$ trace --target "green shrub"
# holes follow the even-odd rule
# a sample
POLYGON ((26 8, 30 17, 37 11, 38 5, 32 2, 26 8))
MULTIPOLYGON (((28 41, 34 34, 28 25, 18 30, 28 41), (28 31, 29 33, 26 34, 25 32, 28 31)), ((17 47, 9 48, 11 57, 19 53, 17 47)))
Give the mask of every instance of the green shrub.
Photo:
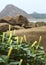
POLYGON ((42 46, 40 46, 41 39, 41 35, 39 41, 37 42, 36 40, 34 43, 30 43, 26 42, 26 36, 24 35, 25 42, 23 42, 23 37, 19 38, 17 35, 17 37, 13 37, 12 34, 12 33, 11 31, 9 35, 8 35, 4 33, 2 34, 4 35, 0 35, 0 65, 46 65, 46 54, 42 46))

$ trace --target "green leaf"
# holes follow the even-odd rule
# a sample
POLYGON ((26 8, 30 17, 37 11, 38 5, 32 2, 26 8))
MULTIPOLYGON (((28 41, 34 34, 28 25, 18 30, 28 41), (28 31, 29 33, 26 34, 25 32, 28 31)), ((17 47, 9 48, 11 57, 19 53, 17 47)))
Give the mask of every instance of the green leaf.
POLYGON ((17 61, 15 62, 10 62, 9 65, 16 65, 20 63, 17 61))
POLYGON ((5 62, 1 57, 0 59, 0 63, 3 63, 1 62, 5 63, 5 62))

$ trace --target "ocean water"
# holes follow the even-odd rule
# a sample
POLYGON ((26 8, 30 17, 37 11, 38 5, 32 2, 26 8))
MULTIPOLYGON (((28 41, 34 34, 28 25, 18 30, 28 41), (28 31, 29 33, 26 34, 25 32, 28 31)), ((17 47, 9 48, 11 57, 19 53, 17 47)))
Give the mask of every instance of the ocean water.
POLYGON ((28 21, 33 22, 46 22, 46 19, 31 19, 28 21))

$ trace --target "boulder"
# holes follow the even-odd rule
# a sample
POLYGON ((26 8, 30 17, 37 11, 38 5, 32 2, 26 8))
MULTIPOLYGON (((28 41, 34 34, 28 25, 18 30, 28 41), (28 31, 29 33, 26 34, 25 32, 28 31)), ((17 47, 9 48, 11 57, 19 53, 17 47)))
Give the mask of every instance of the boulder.
POLYGON ((11 30, 15 30, 13 29, 17 30, 20 29, 29 28, 28 25, 29 22, 28 21, 26 17, 21 15, 19 15, 17 16, 12 18, 6 17, 2 19, 0 19, 0 31, 4 31, 3 32, 8 30, 9 29, 9 25, 11 25, 11 30), (7 19, 8 18, 10 19, 7 19))
POLYGON ((7 31, 9 28, 9 24, 5 23, 0 23, 0 31, 3 32, 7 31))
POLYGON ((16 25, 22 26, 25 27, 27 26, 29 21, 28 21, 26 17, 21 15, 19 15, 15 17, 16 25))

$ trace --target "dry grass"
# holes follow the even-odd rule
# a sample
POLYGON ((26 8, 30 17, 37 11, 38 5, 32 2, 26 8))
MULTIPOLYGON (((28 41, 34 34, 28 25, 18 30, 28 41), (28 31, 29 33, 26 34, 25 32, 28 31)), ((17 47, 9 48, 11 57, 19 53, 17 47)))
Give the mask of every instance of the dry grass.
POLYGON ((27 37, 27 41, 31 41, 32 42, 36 40, 38 41, 40 36, 42 36, 42 41, 41 42, 45 50, 46 50, 46 26, 42 26, 44 27, 39 27, 35 28, 27 29, 15 30, 15 34, 13 32, 13 36, 14 35, 18 35, 19 37, 24 35, 24 33, 27 37))

